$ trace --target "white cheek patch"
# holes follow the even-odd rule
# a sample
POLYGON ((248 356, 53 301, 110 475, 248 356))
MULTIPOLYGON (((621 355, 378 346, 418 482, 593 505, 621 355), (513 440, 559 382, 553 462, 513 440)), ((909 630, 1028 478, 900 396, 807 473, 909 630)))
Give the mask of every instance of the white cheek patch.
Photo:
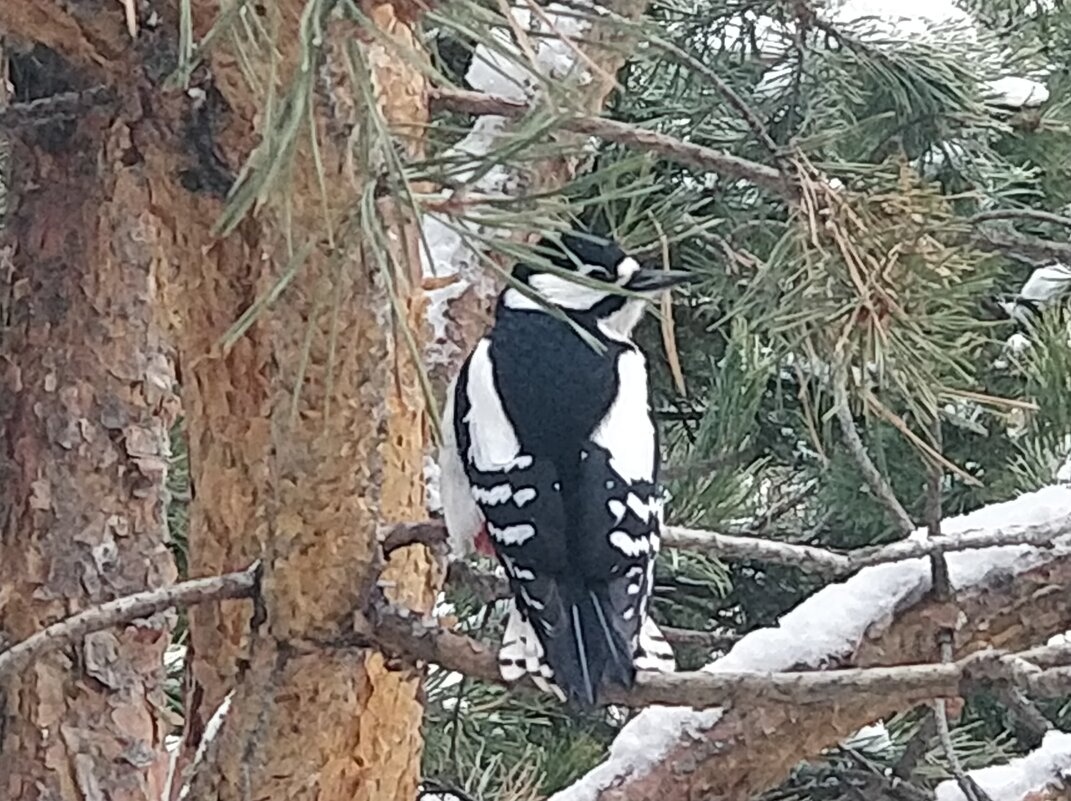
POLYGON ((578 310, 589 309, 608 297, 608 292, 592 287, 583 285, 559 276, 550 273, 533 275, 528 282, 534 290, 549 302, 563 308, 578 310))

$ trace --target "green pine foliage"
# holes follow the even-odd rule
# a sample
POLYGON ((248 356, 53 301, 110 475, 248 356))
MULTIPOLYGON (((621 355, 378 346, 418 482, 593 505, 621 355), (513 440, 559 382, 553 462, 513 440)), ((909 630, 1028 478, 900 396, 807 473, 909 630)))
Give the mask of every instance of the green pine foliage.
MULTIPOLYGON (((927 473, 941 454, 944 515, 957 515, 1052 482, 1071 431, 1071 355, 1065 311, 1054 305, 1028 335, 1031 346, 1016 353, 1005 344, 1017 327, 994 312, 995 297, 1018 292, 1034 265, 978 242, 971 216, 990 209, 1032 208, 1059 212, 1071 200, 1068 53, 1071 19, 1057 11, 1009 14, 992 2, 978 44, 961 44, 952 35, 923 42, 874 39, 862 23, 823 30, 798 28, 789 2, 656 2, 633 30, 643 43, 622 70, 607 116, 752 160, 840 182, 835 192, 817 186, 811 219, 749 182, 700 172, 624 145, 600 145, 592 166, 567 192, 572 217, 657 262, 667 249, 672 264, 702 274, 702 285, 677 296, 673 309, 675 346, 687 393, 676 387, 657 320, 640 333, 651 363, 669 478, 672 522, 847 549, 894 541, 900 534, 864 483, 831 415, 838 380, 847 381, 854 416, 870 455, 916 522, 924 519, 927 473), (1012 113, 986 104, 983 81, 1005 74, 1031 75, 1048 65, 1050 100, 1041 108, 1012 113), (772 154, 708 74, 696 69, 683 50, 732 87, 779 150, 772 154), (756 21, 761 14, 785 21, 796 32, 773 56, 756 21), (770 68, 785 70, 785 80, 771 89, 762 81, 770 68), (980 64, 976 54, 993 42, 995 55, 980 64), (940 444, 931 435, 935 419, 940 421, 940 444)), ((460 712, 449 693, 430 693, 428 771, 445 785, 469 788, 498 752, 519 755, 546 771, 522 779, 536 797, 598 762, 619 721, 600 713, 581 725, 552 703, 530 698, 514 708, 518 729, 495 728, 501 706, 484 718, 477 703, 460 712), (460 726, 470 739, 467 745, 447 736, 460 726)), ((733 563, 669 551, 659 562, 655 615, 662 623, 734 636, 768 624, 821 586, 817 579, 787 568, 733 563)), ((863 788, 876 792, 922 718, 916 710, 888 722, 889 740, 876 754, 842 747, 820 763, 803 766, 771 799, 842 799, 863 788)), ((969 703, 954 733, 964 763, 977 767, 1024 749, 999 701, 982 699, 969 703)), ((949 775, 934 738, 909 778, 922 789, 949 775)), ((1069 233, 1052 223, 1017 221, 995 226, 1060 242, 1069 233)), ((692 668, 710 660, 709 648, 680 647, 681 664, 692 668)), ((507 780, 473 796, 490 799, 511 786, 507 780)))

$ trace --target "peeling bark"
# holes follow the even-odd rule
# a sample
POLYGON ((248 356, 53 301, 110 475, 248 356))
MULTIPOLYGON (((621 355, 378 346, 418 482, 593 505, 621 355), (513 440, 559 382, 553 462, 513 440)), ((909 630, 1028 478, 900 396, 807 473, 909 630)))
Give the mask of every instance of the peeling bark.
MULTIPOLYGON (((13 141, 11 194, 5 246, 0 247, 0 530, 0 641, 15 642, 71 613, 114 598, 172 583, 176 573, 167 546, 164 482, 170 455, 168 433, 175 411, 173 366, 154 319, 155 260, 148 194, 126 124, 92 112, 63 130, 13 141)), ((122 627, 95 633, 77 645, 50 653, 0 687, 0 797, 14 801, 157 801, 166 769, 162 654, 169 640, 175 613, 162 612, 122 627)))

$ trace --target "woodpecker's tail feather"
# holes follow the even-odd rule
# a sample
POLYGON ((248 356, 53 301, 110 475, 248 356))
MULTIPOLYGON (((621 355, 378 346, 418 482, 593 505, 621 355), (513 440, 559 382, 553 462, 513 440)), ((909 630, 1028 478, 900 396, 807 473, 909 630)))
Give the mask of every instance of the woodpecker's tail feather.
POLYGON ((634 663, 637 670, 651 670, 665 672, 674 672, 676 668, 675 657, 672 649, 661 630, 649 615, 647 616, 640 630, 637 645, 634 654, 634 663))
POLYGON ((598 701, 600 689, 608 684, 614 684, 627 688, 633 684, 635 669, 626 626, 614 611, 605 588, 558 584, 539 613, 547 661, 553 670, 553 680, 567 699, 581 706, 594 706, 598 701))
POLYGON ((516 681, 528 674, 535 685, 545 692, 552 692, 564 701, 565 697, 561 690, 553 683, 554 672, 547 661, 544 647, 526 614, 517 605, 516 600, 511 600, 501 647, 498 655, 500 673, 505 681, 516 681))

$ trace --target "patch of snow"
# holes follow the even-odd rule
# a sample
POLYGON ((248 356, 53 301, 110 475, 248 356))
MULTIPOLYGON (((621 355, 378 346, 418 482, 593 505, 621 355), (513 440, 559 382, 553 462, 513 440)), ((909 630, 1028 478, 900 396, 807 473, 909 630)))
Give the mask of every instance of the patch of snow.
POLYGON ((1019 292, 1019 298, 1025 300, 1040 304, 1061 296, 1071 290, 1071 267, 1062 263, 1056 262, 1035 269, 1019 292))
MULTIPOLYGON (((210 745, 218 735, 229 711, 235 691, 231 689, 209 719, 205 726, 201 739, 196 750, 194 758, 191 764, 190 773, 191 781, 196 772, 196 768, 203 760, 210 745)), ((185 801, 192 787, 189 782, 181 788, 178 797, 178 801, 185 801)))
MULTIPOLYGON (((877 635, 893 621, 897 610, 922 598, 930 586, 930 564, 925 558, 866 568, 847 580, 827 586, 781 617, 777 626, 754 631, 742 638, 728 653, 702 669, 709 672, 738 671, 765 672, 827 666, 851 657, 865 637, 877 635)), ((724 713, 724 709, 694 710, 683 707, 652 707, 640 713, 624 728, 611 746, 607 759, 573 785, 552 796, 551 801, 593 801, 602 789, 647 772, 684 738, 697 737, 715 725, 724 713)), ((1071 520, 1071 486, 1053 486, 943 521, 942 532, 953 535, 1029 526, 1068 524, 1071 520)), ((1019 573, 1071 551, 1071 534, 1067 534, 1046 550, 1028 546, 1008 546, 947 554, 950 581, 957 590, 977 585, 993 573, 1019 573)), ((926 529, 918 529, 910 538, 924 541, 926 529)))
MULTIPOLYGON (((1030 793, 1044 788, 1059 781, 1071 772, 1071 734, 1057 731, 1050 731, 1045 736, 1039 748, 1023 757, 1002 765, 969 771, 970 775, 994 801, 1020 801, 1030 793)), ((954 780, 947 780, 938 785, 935 793, 937 801, 965 801, 964 795, 954 780)))
POLYGON ((864 727, 850 737, 841 742, 843 746, 849 748, 878 752, 884 751, 892 747, 893 741, 886 726, 882 721, 878 723, 864 727))
POLYGON ((998 79, 989 81, 985 84, 987 91, 986 100, 997 105, 1017 109, 1038 107, 1047 102, 1050 96, 1048 88, 1043 84, 1028 78, 1012 76, 1006 76, 998 79))

